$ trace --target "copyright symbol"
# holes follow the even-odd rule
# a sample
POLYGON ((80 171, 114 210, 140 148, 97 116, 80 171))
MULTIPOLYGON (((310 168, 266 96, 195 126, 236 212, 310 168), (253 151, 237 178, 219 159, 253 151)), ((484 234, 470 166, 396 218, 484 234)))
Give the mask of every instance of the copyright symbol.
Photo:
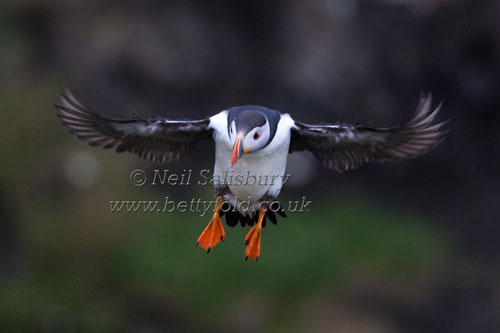
POLYGON ((145 184, 147 180, 146 173, 146 172, 140 169, 135 169, 137 170, 132 171, 130 175, 130 182, 135 186, 141 186, 145 184))

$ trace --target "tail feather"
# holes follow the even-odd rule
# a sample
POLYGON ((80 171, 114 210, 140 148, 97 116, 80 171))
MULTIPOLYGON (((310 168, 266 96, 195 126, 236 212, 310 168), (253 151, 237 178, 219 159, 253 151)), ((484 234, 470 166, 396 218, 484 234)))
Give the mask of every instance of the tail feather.
MULTIPOLYGON (((221 217, 225 216, 226 224, 230 227, 234 227, 240 223, 242 227, 249 226, 253 226, 257 222, 258 218, 258 214, 248 215, 244 215, 238 211, 231 204, 230 209, 226 210, 221 210, 220 215, 221 217)), ((262 226, 265 227, 268 218, 272 223, 276 225, 278 221, 276 213, 282 217, 287 217, 287 216, 280 204, 276 201, 274 201, 267 210, 263 220, 262 226)))

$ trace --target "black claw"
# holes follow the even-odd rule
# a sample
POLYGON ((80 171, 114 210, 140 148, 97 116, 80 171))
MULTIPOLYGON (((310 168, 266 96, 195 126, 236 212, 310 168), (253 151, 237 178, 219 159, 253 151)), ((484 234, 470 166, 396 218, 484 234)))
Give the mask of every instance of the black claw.
POLYGON ((249 260, 248 259, 248 255, 245 256, 245 261, 249 260))
POLYGON ((222 242, 224 240, 224 236, 221 236, 220 239, 222 242))
POLYGON ((196 243, 196 246, 198 246, 200 242, 198 240, 196 243))
POLYGON ((259 257, 256 257, 256 261, 260 260, 259 259, 259 257))
POLYGON ((206 253, 208 254, 211 250, 211 247, 208 248, 206 253))

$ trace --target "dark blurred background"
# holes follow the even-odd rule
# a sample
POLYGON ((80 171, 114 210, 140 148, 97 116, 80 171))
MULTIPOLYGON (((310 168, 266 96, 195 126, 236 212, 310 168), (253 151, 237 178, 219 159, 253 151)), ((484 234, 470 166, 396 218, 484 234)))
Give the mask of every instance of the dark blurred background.
MULTIPOLYGON (((347 0, 219 2, 167 1, 24 0, 0 3, 0 113, 1 117, 0 212, 0 325, 4 331, 235 331, 438 332, 500 332, 500 109, 500 2, 492 0, 347 0), (109 200, 189 200, 194 197, 213 199, 211 187, 152 186, 136 187, 129 182, 130 171, 139 168, 149 171, 161 167, 132 156, 94 149, 70 136, 53 116, 53 106, 64 83, 78 92, 90 106, 108 115, 123 116, 131 113, 200 119, 233 105, 259 104, 287 112, 303 122, 342 121, 388 126, 403 122, 412 114, 421 92, 433 92, 435 105, 444 100, 440 120, 452 118, 448 139, 431 152, 413 161, 369 165, 343 174, 322 168, 311 154, 292 154, 288 170, 292 177, 279 198, 284 202, 305 196, 313 202, 310 213, 289 213, 289 218, 264 228, 260 262, 245 262, 243 239, 248 229, 226 228, 227 238, 208 255, 193 245, 210 218, 196 213, 110 213, 109 200)), ((187 159, 165 166, 174 172, 192 168, 194 173, 213 166, 213 147, 207 143, 187 159)))

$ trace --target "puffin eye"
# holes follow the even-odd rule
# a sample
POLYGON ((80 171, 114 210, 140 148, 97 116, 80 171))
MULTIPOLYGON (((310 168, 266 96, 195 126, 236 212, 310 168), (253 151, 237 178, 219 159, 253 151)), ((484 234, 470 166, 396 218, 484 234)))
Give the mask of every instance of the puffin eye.
POLYGON ((254 136, 253 137, 254 141, 255 140, 259 139, 260 136, 258 132, 255 132, 254 136))

